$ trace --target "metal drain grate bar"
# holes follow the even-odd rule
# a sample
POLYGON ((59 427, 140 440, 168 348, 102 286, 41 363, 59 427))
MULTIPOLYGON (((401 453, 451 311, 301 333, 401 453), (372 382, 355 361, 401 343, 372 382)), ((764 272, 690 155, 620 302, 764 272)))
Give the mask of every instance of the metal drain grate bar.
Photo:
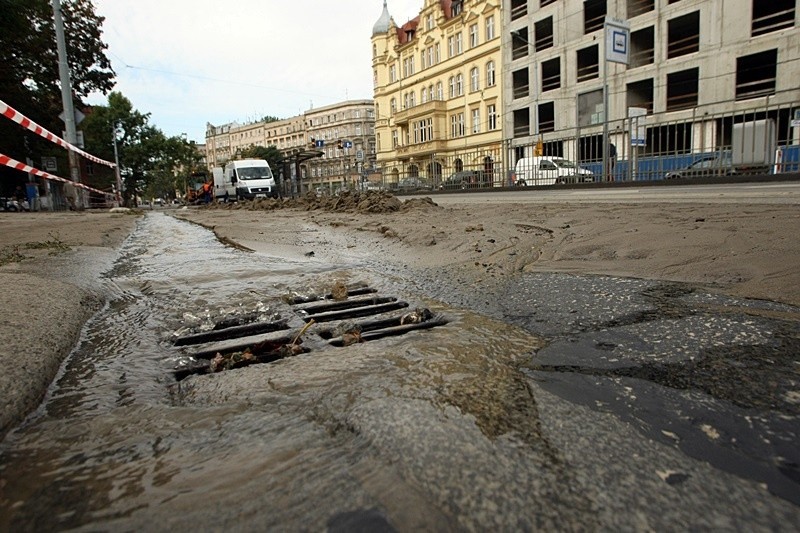
POLYGON ((286 319, 272 322, 262 322, 240 325, 193 334, 187 335, 180 337, 174 341, 174 346, 182 346, 198 344, 223 340, 289 329, 286 319))
POLYGON ((305 314, 304 319, 307 322, 313 319, 317 322, 324 322, 348 319, 374 315, 398 309, 407 308, 409 304, 392 298, 390 302, 374 305, 369 305, 365 306, 315 314, 305 314))
MULTIPOLYGON (((447 324, 447 320, 440 317, 436 317, 424 322, 398 325, 376 329, 366 332, 360 333, 360 342, 364 342, 392 336, 398 336, 414 330, 428 329, 447 324)), ((348 345, 342 337, 337 337, 330 340, 329 344, 333 346, 342 347, 348 345)))
POLYGON ((354 308, 397 301, 396 297, 368 297, 370 298, 351 299, 341 300, 313 305, 309 305, 297 308, 297 312, 301 314, 307 314, 311 315, 331 311, 354 308))

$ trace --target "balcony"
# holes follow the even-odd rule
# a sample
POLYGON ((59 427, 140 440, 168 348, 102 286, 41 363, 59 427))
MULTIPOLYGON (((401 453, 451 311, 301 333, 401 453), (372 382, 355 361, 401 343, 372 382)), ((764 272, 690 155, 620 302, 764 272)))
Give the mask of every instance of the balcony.
POLYGON ((397 155, 400 158, 424 156, 428 156, 434 153, 446 151, 447 143, 445 140, 434 140, 432 141, 402 146, 398 146, 396 149, 397 155))
POLYGON ((446 102, 443 100, 434 100, 421 104, 405 109, 396 112, 394 116, 396 125, 401 125, 406 124, 411 120, 422 117, 434 116, 435 115, 444 116, 446 112, 446 102))

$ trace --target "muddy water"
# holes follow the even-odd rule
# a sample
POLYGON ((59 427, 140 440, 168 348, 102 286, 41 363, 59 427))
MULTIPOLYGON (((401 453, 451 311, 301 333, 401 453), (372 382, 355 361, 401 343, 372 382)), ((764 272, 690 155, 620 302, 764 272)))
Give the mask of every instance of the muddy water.
POLYGON ((535 503, 529 489, 559 484, 564 476, 538 426, 536 404, 514 361, 537 347, 539 340, 515 328, 403 292, 402 281, 374 274, 357 264, 295 263, 280 257, 251 254, 223 246, 203 228, 156 213, 144 217, 103 282, 112 296, 109 305, 91 320, 38 412, 0 443, 0 530, 144 530, 175 528, 231 529, 346 530, 361 526, 376 530, 495 528, 555 524, 568 508, 591 523, 588 503, 579 495, 555 496, 547 508, 535 513, 520 512, 535 503), (219 316, 256 311, 273 318, 293 316, 280 297, 294 291, 311 292, 337 281, 366 283, 447 317, 447 326, 339 349, 309 337, 309 353, 275 363, 175 381, 170 370, 191 355, 191 350, 173 348, 172 335, 219 316))

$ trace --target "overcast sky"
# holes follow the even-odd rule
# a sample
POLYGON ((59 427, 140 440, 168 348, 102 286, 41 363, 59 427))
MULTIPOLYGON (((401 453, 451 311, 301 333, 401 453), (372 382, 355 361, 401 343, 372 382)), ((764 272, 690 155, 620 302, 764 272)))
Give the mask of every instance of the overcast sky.
MULTIPOLYGON (((103 40, 108 46, 107 54, 116 73, 116 90, 127 97, 138 111, 151 114, 150 122, 168 135, 186 134, 189 140, 204 142, 206 122, 217 125, 235 121, 243 123, 269 115, 285 118, 301 114, 312 107, 319 107, 350 99, 372 98, 371 35, 373 26, 382 13, 383 0, 345 0, 338 2, 317 0, 94 0, 98 15, 104 16, 103 40)), ((398 25, 418 15, 425 0, 387 0, 389 12, 398 25)), ((93 95, 88 99, 91 104, 107 104, 104 95, 93 95)))

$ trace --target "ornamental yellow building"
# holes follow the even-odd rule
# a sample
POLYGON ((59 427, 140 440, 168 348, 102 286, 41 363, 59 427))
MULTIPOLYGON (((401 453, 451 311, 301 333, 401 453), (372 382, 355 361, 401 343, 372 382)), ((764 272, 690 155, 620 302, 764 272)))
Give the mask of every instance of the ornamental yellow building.
POLYGON ((373 27, 372 38, 377 165, 387 188, 403 187, 408 182, 427 187, 437 188, 457 183, 472 186, 504 186, 502 135, 501 42, 500 35, 502 19, 500 0, 426 0, 417 17, 399 26, 390 15, 385 0, 382 14, 373 27))

